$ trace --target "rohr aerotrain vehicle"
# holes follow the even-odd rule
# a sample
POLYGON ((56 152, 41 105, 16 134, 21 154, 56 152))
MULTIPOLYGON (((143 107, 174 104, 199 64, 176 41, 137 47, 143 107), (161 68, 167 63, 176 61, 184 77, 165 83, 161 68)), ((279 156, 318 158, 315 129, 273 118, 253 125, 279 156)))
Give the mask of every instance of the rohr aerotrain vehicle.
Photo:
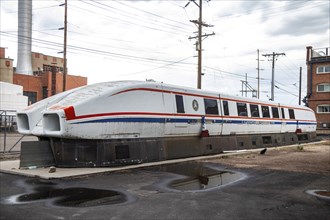
POLYGON ((284 105, 273 102, 221 94, 216 92, 207 91, 153 82, 133 81, 118 81, 94 84, 70 90, 40 101, 17 113, 18 131, 22 134, 38 136, 40 140, 48 141, 57 167, 80 167, 111 166, 163 160, 220 153, 224 151, 268 147, 311 141, 315 138, 316 124, 315 114, 312 110, 306 107, 294 105, 284 105))

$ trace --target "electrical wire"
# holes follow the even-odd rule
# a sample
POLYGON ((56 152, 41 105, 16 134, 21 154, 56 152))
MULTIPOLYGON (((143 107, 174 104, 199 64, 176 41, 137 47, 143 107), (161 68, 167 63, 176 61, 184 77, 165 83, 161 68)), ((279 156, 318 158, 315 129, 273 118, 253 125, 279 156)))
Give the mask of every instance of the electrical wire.
MULTIPOLYGON (((166 63, 165 64, 173 63, 178 61, 160 59, 150 57, 136 56, 127 54, 117 53, 112 52, 103 50, 94 49, 78 46, 71 45, 67 45, 68 51, 77 51, 90 53, 97 54, 105 56, 110 56, 125 59, 133 60, 137 60, 143 62, 166 63)), ((31 41, 32 39, 34 43, 39 43, 43 45, 50 46, 51 46, 56 49, 58 48, 62 48, 64 46, 60 43, 56 43, 51 41, 42 40, 37 38, 31 38, 31 41)), ((19 35, 4 32, 0 31, 1 35, 8 36, 13 38, 13 37, 17 38, 18 36, 19 35)), ((188 63, 182 62, 179 64, 190 65, 192 64, 188 63)), ((20 36, 24 38, 26 37, 22 36, 20 36)))

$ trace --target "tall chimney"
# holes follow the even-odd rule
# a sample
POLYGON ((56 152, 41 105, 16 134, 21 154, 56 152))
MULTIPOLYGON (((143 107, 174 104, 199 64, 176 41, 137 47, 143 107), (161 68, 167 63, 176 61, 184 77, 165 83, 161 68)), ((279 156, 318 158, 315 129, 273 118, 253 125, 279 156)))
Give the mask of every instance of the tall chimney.
POLYGON ((32 31, 32 0, 18 0, 18 32, 17 63, 16 72, 22 74, 33 75, 32 64, 31 53, 32 31))

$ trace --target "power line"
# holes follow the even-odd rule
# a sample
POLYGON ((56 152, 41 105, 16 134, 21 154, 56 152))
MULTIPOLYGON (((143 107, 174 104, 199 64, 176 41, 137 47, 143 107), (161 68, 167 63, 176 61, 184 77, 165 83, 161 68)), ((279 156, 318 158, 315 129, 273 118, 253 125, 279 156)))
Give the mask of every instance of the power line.
POLYGON ((191 26, 187 24, 176 20, 170 19, 154 13, 146 11, 147 10, 143 10, 130 5, 124 4, 123 2, 116 0, 112 0, 115 2, 119 4, 124 5, 126 6, 134 9, 148 14, 159 18, 173 22, 184 25, 189 27, 191 26))
MULTIPOLYGON (((158 21, 160 20, 153 22, 155 21, 150 20, 150 18, 144 18, 140 15, 133 13, 128 12, 124 10, 108 5, 104 3, 98 2, 94 0, 89 0, 95 3, 105 7, 103 9, 107 10, 107 8, 112 9, 112 11, 118 14, 121 14, 118 12, 120 12, 124 13, 126 17, 128 16, 134 19, 134 20, 139 19, 145 21, 149 23, 156 24, 158 27, 160 24, 168 27, 175 28, 180 31, 182 31, 182 29, 184 29, 188 31, 191 31, 191 27, 189 25, 189 28, 181 26, 178 26, 178 24, 172 24, 167 22, 168 20, 165 17, 157 15, 159 16, 157 17, 161 17, 164 19, 162 20, 166 19, 165 21, 158 21)), ((172 23, 173 21, 178 22, 174 20, 172 20, 174 21, 170 20, 172 23)), ((181 23, 179 24, 187 24, 179 22, 181 23)), ((87 3, 86 1, 85 3, 87 3)))
MULTIPOLYGON (((137 61, 145 62, 166 63, 166 64, 175 62, 177 61, 147 57, 130 55, 121 53, 116 53, 103 50, 94 49, 83 47, 71 45, 67 46, 70 51, 78 51, 96 54, 107 56, 111 56, 124 59, 139 60, 137 61)), ((39 43, 43 45, 55 47, 60 48, 62 48, 63 45, 60 43, 56 43, 49 41, 39 39, 35 38, 30 38, 32 39, 34 43, 39 43)), ((4 31, 0 31, 0 33, 6 36, 12 37, 16 37, 18 36, 13 34, 2 32, 4 31)), ((188 63, 182 62, 180 64, 190 65, 193 63, 188 63)), ((55 50, 59 50, 61 49, 57 49, 55 50)))
POLYGON ((257 13, 259 12, 263 12, 267 14, 267 17, 271 17, 280 15, 281 14, 285 14, 290 13, 290 14, 299 12, 300 10, 304 10, 313 8, 326 5, 329 3, 326 3, 322 2, 318 4, 313 1, 303 2, 303 6, 302 7, 300 2, 285 5, 270 7, 263 7, 256 9, 247 10, 240 13, 221 16, 220 15, 219 19, 213 21, 213 22, 217 22, 223 19, 224 18, 236 18, 244 16, 247 14, 257 13), (286 9, 284 10, 280 8, 286 7, 286 9), (289 6, 294 6, 297 5, 297 7, 291 7, 289 6), (273 10, 275 9, 279 9, 277 11, 273 10), (309 4, 311 5, 306 5, 309 4))
POLYGON ((279 87, 280 86, 275 85, 275 89, 276 88, 285 92, 296 97, 297 97, 299 96, 286 90, 279 87))
MULTIPOLYGON (((96 15, 101 16, 107 19, 107 20, 114 21, 117 23, 121 23, 127 25, 139 26, 145 28, 153 30, 167 33, 174 35, 182 35, 182 33, 186 33, 187 34, 189 32, 183 32, 182 29, 176 29, 176 31, 161 29, 160 30, 159 25, 153 24, 150 25, 157 25, 156 26, 148 26, 150 23, 150 21, 148 25, 144 24, 140 24, 135 21, 138 19, 138 15, 134 20, 133 22, 131 21, 126 20, 127 17, 124 18, 126 19, 122 19, 117 17, 109 16, 109 14, 114 14, 112 13, 107 13, 106 15, 102 14, 98 14, 96 15), (180 33, 177 32, 182 32, 180 33)), ((74 10, 78 9, 92 14, 95 15, 95 11, 90 10, 74 5, 72 5, 68 6, 74 10)), ((110 11, 109 10, 99 6, 92 4, 89 2, 84 1, 80 0, 80 2, 91 5, 98 8, 108 11, 110 11)))
POLYGON ((184 58, 177 61, 175 61, 171 63, 156 67, 156 68, 149 69, 145 70, 132 73, 126 74, 125 74, 122 76, 133 75, 138 74, 151 71, 158 69, 159 69, 170 66, 171 65, 178 64, 176 63, 181 63, 181 62, 191 58, 193 57, 191 56, 184 58))

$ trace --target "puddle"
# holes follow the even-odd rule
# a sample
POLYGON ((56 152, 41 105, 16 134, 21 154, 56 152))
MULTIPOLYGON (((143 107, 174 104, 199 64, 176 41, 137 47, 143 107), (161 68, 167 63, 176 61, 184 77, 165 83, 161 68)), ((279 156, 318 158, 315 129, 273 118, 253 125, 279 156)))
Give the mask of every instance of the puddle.
POLYGON ((181 164, 177 164, 169 165, 165 167, 161 167, 160 170, 163 171, 178 174, 183 176, 183 178, 177 179, 170 182, 168 186, 173 189, 181 191, 194 191, 211 189, 216 188, 220 186, 235 182, 243 178, 243 174, 227 170, 223 170, 206 165, 202 163, 185 163, 181 164))
POLYGON ((324 190, 307 190, 306 192, 311 195, 316 196, 316 197, 321 199, 328 200, 330 201, 330 191, 324 190))
POLYGON ((203 176, 199 176, 192 179, 180 180, 175 181, 169 185, 171 186, 169 187, 182 191, 192 191, 197 190, 210 189, 224 185, 238 180, 242 177, 241 175, 237 173, 224 171, 224 172, 219 173, 214 175, 203 176))
POLYGON ((52 200, 53 204, 58 206, 75 207, 87 207, 105 205, 116 204, 126 202, 126 196, 120 192, 111 190, 96 189, 79 187, 63 188, 56 188, 54 183, 37 180, 26 180, 26 188, 30 188, 32 186, 33 190, 26 194, 16 195, 9 198, 7 200, 8 203, 15 204, 25 203, 45 200, 52 200))

